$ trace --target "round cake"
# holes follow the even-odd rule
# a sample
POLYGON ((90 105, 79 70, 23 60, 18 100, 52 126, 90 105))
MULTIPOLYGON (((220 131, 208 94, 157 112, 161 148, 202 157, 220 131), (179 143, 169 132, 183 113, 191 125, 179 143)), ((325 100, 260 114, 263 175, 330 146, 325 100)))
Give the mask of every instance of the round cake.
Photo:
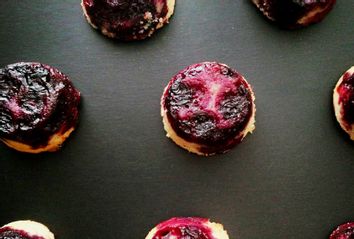
POLYGON ((167 23, 174 12, 175 0, 82 0, 81 4, 86 18, 91 25, 93 27, 101 31, 105 35, 109 37, 127 41, 134 40, 141 40, 150 36, 158 29, 167 23))
POLYGON ((33 221, 27 220, 23 220, 21 221, 17 221, 7 224, 0 228, 0 239, 53 239, 55 238, 53 233, 44 225, 40 223, 33 221))
POLYGON ((152 229, 148 234, 145 239, 229 239, 227 232, 224 230, 222 225, 217 223, 211 222, 207 219, 203 218, 189 217, 184 218, 180 217, 178 218, 172 218, 166 221, 162 222, 152 229))
POLYGON ((349 134, 350 138, 354 141, 354 66, 353 66, 341 76, 336 85, 333 92, 333 103, 334 107, 335 115, 342 129, 349 134))
POLYGON ((75 128, 78 120, 78 107, 80 100, 80 92, 75 89, 69 78, 55 68, 39 63, 21 62, 19 63, 11 64, 0 70, 0 140, 10 147, 22 152, 35 153, 58 150, 62 144, 69 136, 75 128))
POLYGON ((255 129, 255 97, 251 87, 242 75, 224 64, 213 62, 204 62, 196 64, 190 66, 180 72, 172 78, 163 93, 161 100, 161 113, 165 130, 167 134, 176 144, 189 151, 197 154, 206 156, 218 153, 224 153, 240 142, 247 134, 255 129))
POLYGON ((334 6, 336 0, 274 0, 251 0, 265 16, 269 19, 277 23, 281 27, 290 29, 304 27, 314 23, 320 22, 334 6))
POLYGON ((338 227, 337 228, 337 229, 332 232, 329 239, 353 239, 354 237, 354 222, 350 222, 343 224, 338 227))

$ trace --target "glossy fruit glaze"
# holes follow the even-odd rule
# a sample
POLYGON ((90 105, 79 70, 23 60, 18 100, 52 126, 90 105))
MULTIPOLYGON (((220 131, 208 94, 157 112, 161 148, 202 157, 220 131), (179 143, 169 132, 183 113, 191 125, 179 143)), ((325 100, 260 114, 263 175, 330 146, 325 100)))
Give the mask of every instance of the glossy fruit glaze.
POLYGON ((340 225, 337 229, 332 232, 329 239, 354 239, 354 222, 350 222, 345 224, 340 225))
POLYGON ((253 101, 250 87, 241 75, 224 64, 213 62, 206 62, 195 64, 188 67, 172 78, 163 95, 162 103, 167 115, 169 123, 178 136, 188 141, 202 145, 201 151, 205 153, 219 153, 224 152, 236 144, 239 143, 243 136, 242 132, 249 121, 253 111, 253 101))
POLYGON ((354 73, 350 73, 348 72, 343 75, 343 79, 340 85, 337 87, 337 91, 339 95, 339 102, 337 103, 341 104, 342 109, 341 112, 342 118, 342 122, 348 131, 349 130, 351 129, 353 124, 354 124, 354 73))
POLYGON ((101 29, 104 28, 109 32, 115 34, 117 39, 128 40, 143 39, 150 35, 150 32, 155 29, 161 19, 163 19, 168 14, 167 0, 83 0, 83 6, 92 24, 101 29))
POLYGON ((74 87, 68 78, 56 69, 46 65, 38 63, 25 63, 21 62, 7 66, 0 70, 0 138, 17 141, 32 146, 34 149, 42 146, 46 146, 51 136, 56 133, 63 133, 76 125, 78 118, 78 107, 80 100, 80 94, 74 87))
POLYGON ((271 19, 276 21, 279 26, 286 28, 297 28, 309 25, 321 21, 333 7, 336 1, 337 0, 255 0, 258 1, 259 8, 271 19), (305 21, 299 23, 299 20, 306 16, 308 16, 305 21))
POLYGON ((206 225, 209 221, 208 219, 200 218, 193 218, 172 218, 168 220, 157 225, 157 230, 155 234, 151 239, 215 239, 210 228, 206 225))
POLYGON ((19 230, 13 230, 12 228, 6 227, 2 227, 4 228, 0 228, 0 239, 44 239, 43 237, 37 236, 31 236, 27 233, 25 231, 19 230))

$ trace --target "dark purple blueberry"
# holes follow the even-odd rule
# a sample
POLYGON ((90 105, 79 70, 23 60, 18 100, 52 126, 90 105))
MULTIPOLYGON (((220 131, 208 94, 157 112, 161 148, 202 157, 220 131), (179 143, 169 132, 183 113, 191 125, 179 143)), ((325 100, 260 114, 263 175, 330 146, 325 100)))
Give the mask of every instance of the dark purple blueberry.
POLYGON ((321 21, 333 7, 336 1, 337 0, 310 0, 312 1, 304 0, 252 0, 263 12, 270 19, 275 21, 279 26, 286 28, 297 28, 306 26, 321 21))
POLYGON ((220 110, 222 113, 225 119, 240 119, 244 118, 247 114, 248 108, 250 107, 251 103, 251 102, 247 100, 249 92, 248 91, 245 87, 244 85, 240 85, 238 89, 234 94, 230 94, 230 95, 226 94, 220 105, 220 110))
POLYGON ((239 142, 240 133, 244 130, 253 112, 253 102, 251 89, 247 83, 240 74, 225 65, 213 62, 206 62, 190 66, 173 77, 164 94, 164 99, 163 106, 166 110, 168 119, 172 127, 177 134, 188 141, 207 146, 200 149, 206 153, 224 152, 235 144, 239 142))
POLYGON ((354 239, 354 222, 350 222, 345 224, 340 225, 337 229, 332 232, 329 239, 354 239))
POLYGON ((214 239, 211 230, 204 225, 209 220, 201 218, 173 218, 169 220, 162 223, 157 226, 157 231, 151 239, 164 239, 168 238, 185 239, 214 239))
POLYGON ((337 91, 339 95, 339 102, 342 106, 342 110, 341 112, 342 116, 342 120, 347 129, 349 130, 351 129, 351 125, 354 124, 354 73, 352 74, 348 73, 344 73, 343 79, 342 83, 338 86, 337 91))
POLYGON ((6 67, 0 70, 0 138, 4 139, 17 141, 32 146, 34 149, 42 146, 46 146, 51 136, 56 133, 63 133, 76 125, 78 118, 78 107, 80 100, 80 94, 74 87, 68 78, 56 69, 46 65, 38 63, 26 63, 22 62, 6 66, 6 67))
POLYGON ((123 40, 139 40, 147 37, 154 31, 161 20, 167 16, 168 12, 167 0, 83 0, 82 4, 88 18, 91 23, 108 34, 109 36, 123 40))

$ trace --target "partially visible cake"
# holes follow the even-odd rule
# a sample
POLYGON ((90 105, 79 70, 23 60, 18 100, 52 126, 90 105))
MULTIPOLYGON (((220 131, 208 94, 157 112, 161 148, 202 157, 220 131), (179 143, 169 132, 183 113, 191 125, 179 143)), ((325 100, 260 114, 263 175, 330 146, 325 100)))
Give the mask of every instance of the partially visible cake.
POLYGON ((20 220, 22 221, 18 221, 12 222, 0 228, 0 239, 53 239, 55 238, 53 233, 44 225, 38 222, 27 220, 20 220))
POLYGON ((190 217, 175 217, 177 218, 172 218, 166 221, 162 222, 153 228, 148 234, 145 239, 228 239, 229 237, 227 233, 221 224, 210 222, 209 219, 204 218, 190 217))
POLYGON ((353 239, 354 237, 354 222, 349 222, 344 224, 343 224, 337 227, 331 234, 329 238, 330 239, 353 239))
POLYGON ((10 147, 22 152, 33 153, 50 152, 58 150, 65 140, 66 140, 76 127, 79 113, 78 108, 80 101, 80 92, 73 85, 69 78, 58 70, 50 66, 44 64, 32 62, 22 62, 11 64, 0 70, 0 140, 10 147))
POLYGON ((127 41, 134 40, 141 40, 150 36, 158 29, 167 23, 174 12, 175 0, 82 0, 81 4, 86 18, 90 25, 100 31, 105 35, 109 37, 127 41))
POLYGON ((354 65, 342 75, 338 81, 334 89, 333 94, 333 102, 335 114, 337 120, 344 131, 349 134, 350 138, 354 141, 354 65))
POLYGON ((269 19, 275 22, 280 26, 286 28, 290 28, 290 29, 303 27, 319 22, 328 14, 335 4, 336 0, 251 0, 264 15, 269 19))

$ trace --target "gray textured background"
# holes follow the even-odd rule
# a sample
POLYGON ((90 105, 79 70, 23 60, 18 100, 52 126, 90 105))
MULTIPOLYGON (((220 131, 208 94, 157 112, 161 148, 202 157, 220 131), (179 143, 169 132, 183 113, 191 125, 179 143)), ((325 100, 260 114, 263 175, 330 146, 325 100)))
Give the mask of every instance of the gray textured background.
POLYGON ((354 0, 339 1, 328 17, 321 23, 302 30, 292 31, 281 30, 264 19, 247 0, 178 0, 172 22, 148 40, 142 42, 124 43, 109 40, 93 30, 83 18, 79 0, 46 1, 42 0, 0 0, 0 67, 19 61, 39 61, 56 67, 68 75, 83 95, 80 123, 79 127, 59 153, 35 155, 19 154, 0 144, 0 225, 19 219, 33 219, 47 224, 58 238, 144 238, 148 231, 158 222, 174 216, 203 216, 224 224, 231 238, 246 239, 271 238, 275 239, 292 238, 325 239, 336 225, 354 219, 354 145, 341 130, 335 120, 331 103, 332 89, 342 73, 354 64, 354 0), (256 131, 229 153, 209 158, 196 157, 177 147, 165 137, 159 114, 159 101, 163 88, 175 73, 192 63, 214 60, 222 62, 236 69, 253 85, 256 96, 256 131))

